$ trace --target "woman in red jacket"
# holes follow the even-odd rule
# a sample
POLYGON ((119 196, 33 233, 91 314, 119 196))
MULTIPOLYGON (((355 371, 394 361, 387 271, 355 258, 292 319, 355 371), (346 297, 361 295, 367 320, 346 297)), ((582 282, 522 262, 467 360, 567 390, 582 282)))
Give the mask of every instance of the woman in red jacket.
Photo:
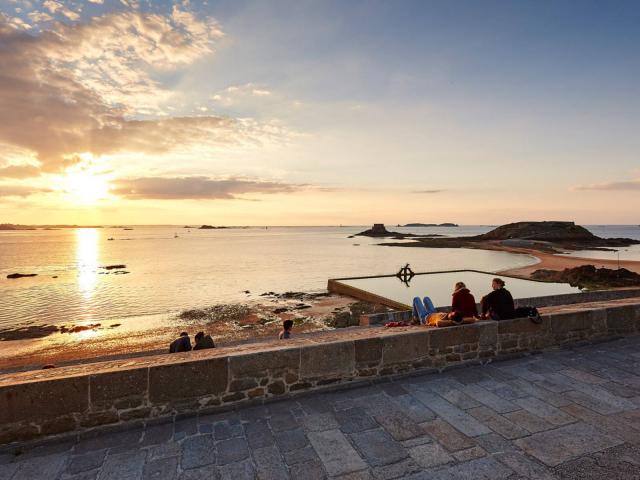
POLYGON ((473 318, 478 317, 478 313, 474 296, 470 292, 470 291, 462 281, 455 284, 454 292, 452 298, 452 306, 451 310, 459 312, 463 318, 473 318))

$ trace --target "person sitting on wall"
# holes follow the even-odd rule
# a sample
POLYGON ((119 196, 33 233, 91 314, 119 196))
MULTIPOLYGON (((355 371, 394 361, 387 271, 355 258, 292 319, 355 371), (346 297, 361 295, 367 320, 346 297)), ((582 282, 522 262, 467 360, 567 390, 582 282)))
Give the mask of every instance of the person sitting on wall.
POLYGON ((192 348, 189 336, 187 332, 181 332, 179 337, 170 344, 170 348, 169 353, 185 352, 193 350, 192 348))
POLYGON ((503 320, 515 318, 515 308, 513 298, 509 291, 505 287, 505 282, 499 278, 492 279, 492 287, 493 291, 488 294, 481 299, 481 318, 486 319, 503 320))
POLYGON ((199 350, 204 349, 215 348, 215 343, 210 335, 206 335, 201 331, 194 336, 195 341, 195 345, 192 350, 199 350))
POLYGON ((451 310, 459 312, 463 318, 474 318, 478 317, 478 313, 474 296, 470 292, 470 291, 463 282, 457 282, 455 285, 452 297, 452 305, 451 310))
POLYGON ((280 340, 285 339, 289 339, 291 336, 291 331, 294 324, 293 320, 288 319, 290 320, 284 320, 283 325, 283 330, 280 332, 278 337, 280 340))
POLYGON ((419 297, 415 297, 413 301, 413 316, 422 324, 428 326, 449 326, 462 323, 463 317, 458 311, 444 312, 438 312, 429 297, 424 297, 423 301, 419 297))

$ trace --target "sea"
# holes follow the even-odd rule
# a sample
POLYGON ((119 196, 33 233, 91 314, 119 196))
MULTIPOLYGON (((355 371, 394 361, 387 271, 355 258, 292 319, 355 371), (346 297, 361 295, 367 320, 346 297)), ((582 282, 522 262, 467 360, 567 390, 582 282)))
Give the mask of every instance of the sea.
MULTIPOLYGON (((301 227, 254 227, 207 230, 177 226, 132 226, 125 227, 41 229, 18 231, 0 231, 0 330, 32 325, 78 324, 114 320, 127 324, 152 314, 167 319, 183 310, 221 304, 258 301, 262 293, 295 291, 312 292, 325 290, 328 278, 392 274, 407 263, 417 272, 457 269, 474 269, 491 272, 533 264, 536 260, 532 256, 482 250, 407 248, 379 246, 383 240, 351 236, 369 226, 301 227), (6 279, 11 273, 36 273, 34 278, 6 279), (110 265, 126 265, 113 271, 103 268, 110 265)), ((457 227, 438 227, 392 228, 403 233, 434 234, 456 236, 476 235, 490 231, 493 226, 461 226, 457 227)), ((588 226, 590 230, 599 236, 640 238, 640 226, 588 226)), ((640 248, 634 246, 615 252, 579 252, 574 255, 640 260, 640 248)))

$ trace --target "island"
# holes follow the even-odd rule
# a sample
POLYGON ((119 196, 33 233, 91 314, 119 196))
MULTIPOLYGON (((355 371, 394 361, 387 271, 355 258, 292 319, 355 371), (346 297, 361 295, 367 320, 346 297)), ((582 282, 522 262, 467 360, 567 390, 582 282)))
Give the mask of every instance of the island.
POLYGON ((401 226, 404 227, 459 227, 459 225, 454 223, 443 223, 439 224, 425 223, 409 223, 401 226))

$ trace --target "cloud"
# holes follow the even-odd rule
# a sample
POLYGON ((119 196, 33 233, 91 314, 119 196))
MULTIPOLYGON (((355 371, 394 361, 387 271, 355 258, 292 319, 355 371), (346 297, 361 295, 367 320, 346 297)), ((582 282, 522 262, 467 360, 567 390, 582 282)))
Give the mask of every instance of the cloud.
POLYGON ((173 95, 154 79, 156 74, 176 70, 212 52, 215 41, 223 35, 215 20, 196 18, 194 14, 175 7, 169 15, 129 11, 108 14, 93 18, 87 23, 71 25, 54 24, 55 30, 46 30, 37 35, 31 35, 13 26, 6 16, 0 15, 0 142, 33 152, 43 172, 56 173, 77 162, 80 154, 88 152, 97 155, 126 152, 154 154, 176 150, 184 151, 195 146, 260 145, 286 136, 286 129, 276 123, 261 123, 253 120, 211 116, 140 118, 153 112, 161 113, 161 104, 173 95))
POLYGON ((8 178, 21 179, 34 177, 39 176, 41 170, 37 167, 32 165, 9 165, 11 166, 0 167, 0 178, 8 178))
POLYGON ((189 177, 147 177, 131 179, 123 179, 114 183, 113 193, 120 196, 131 199, 235 199, 244 194, 267 194, 290 193, 307 188, 309 185, 291 184, 278 182, 236 178, 222 179, 216 179, 203 176, 193 176, 189 177))
POLYGON ((36 188, 27 186, 7 185, 0 185, 0 197, 26 197, 34 194, 41 193, 50 192, 50 189, 36 188))
POLYGON ((438 189, 429 189, 425 190, 413 190, 412 193, 417 194, 435 194, 444 192, 446 190, 438 189))
POLYGON ((583 191, 640 191, 640 180, 632 180, 630 181, 608 182, 602 183, 578 186, 574 188, 574 190, 583 191))

